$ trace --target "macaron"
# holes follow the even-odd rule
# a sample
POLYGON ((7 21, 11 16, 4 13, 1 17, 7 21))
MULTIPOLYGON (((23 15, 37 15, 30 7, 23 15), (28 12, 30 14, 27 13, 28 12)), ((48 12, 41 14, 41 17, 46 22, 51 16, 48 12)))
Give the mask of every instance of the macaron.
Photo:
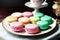
POLYGON ((30 19, 26 17, 22 17, 18 19, 18 21, 23 23, 26 24, 30 23, 30 19))
POLYGON ((39 32, 39 29, 37 25, 35 24, 27 24, 25 27, 25 31, 30 34, 34 34, 39 32))
POLYGON ((45 30, 49 28, 49 25, 47 21, 38 21, 37 24, 38 25, 40 29, 45 30))
POLYGON ((34 12, 34 16, 35 16, 40 18, 44 16, 44 14, 40 12, 36 12, 35 14, 34 12))
POLYGON ((18 18, 23 16, 21 12, 15 12, 11 14, 11 16, 18 17, 18 18))
POLYGON ((45 20, 46 21, 50 24, 54 23, 53 22, 52 17, 46 15, 42 17, 41 20, 45 20))
POLYGON ((5 21, 7 21, 9 23, 14 22, 18 20, 17 17, 11 16, 7 16, 9 17, 6 17, 5 21))
POLYGON ((38 20, 39 21, 40 20, 39 17, 36 17, 32 16, 31 18, 30 16, 30 21, 34 24, 36 24, 38 20))
POLYGON ((33 14, 32 12, 23 12, 23 16, 25 17, 29 17, 28 18, 34 15, 33 14))
POLYGON ((23 29, 23 23, 21 22, 13 22, 11 23, 10 24, 10 28, 14 31, 16 32, 24 30, 23 29))

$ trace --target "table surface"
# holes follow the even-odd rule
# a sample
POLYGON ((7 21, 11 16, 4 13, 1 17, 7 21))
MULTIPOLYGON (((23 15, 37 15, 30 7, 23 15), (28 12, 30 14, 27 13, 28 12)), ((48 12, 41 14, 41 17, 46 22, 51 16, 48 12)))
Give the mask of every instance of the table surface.
POLYGON ((54 39, 55 40, 59 38, 60 36, 60 26, 59 28, 60 25, 57 25, 55 29, 48 33, 43 35, 35 36, 30 36, 32 37, 26 36, 28 37, 24 36, 21 36, 12 34, 8 32, 2 27, 2 23, 0 23, 0 40, 43 40, 54 39))

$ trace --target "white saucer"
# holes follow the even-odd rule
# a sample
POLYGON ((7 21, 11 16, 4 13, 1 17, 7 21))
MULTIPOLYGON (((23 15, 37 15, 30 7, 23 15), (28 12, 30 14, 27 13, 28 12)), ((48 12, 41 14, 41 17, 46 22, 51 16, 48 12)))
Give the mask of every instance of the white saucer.
POLYGON ((49 6, 47 5, 49 4, 45 2, 41 5, 40 6, 40 7, 35 6, 30 3, 31 2, 27 2, 26 1, 25 6, 27 6, 31 8, 41 8, 49 6))
POLYGON ((5 19, 3 20, 2 25, 4 29, 13 34, 17 35, 28 36, 35 36, 44 34, 49 32, 53 30, 56 26, 56 20, 52 18, 53 19, 53 23, 50 25, 49 25, 51 28, 47 30, 43 31, 39 32, 41 33, 33 34, 29 34, 25 32, 16 32, 12 31, 10 27, 7 23, 6 21, 5 23, 5 19))

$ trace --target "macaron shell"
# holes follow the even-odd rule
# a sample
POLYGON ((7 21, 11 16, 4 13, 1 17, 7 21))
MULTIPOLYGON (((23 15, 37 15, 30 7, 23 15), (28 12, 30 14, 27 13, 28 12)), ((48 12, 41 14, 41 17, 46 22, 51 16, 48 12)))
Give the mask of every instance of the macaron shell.
POLYGON ((44 16, 44 14, 40 12, 36 12, 35 14, 34 12, 34 16, 35 16, 40 18, 44 16))
POLYGON ((10 23, 10 26, 12 30, 17 32, 18 31, 22 31, 23 29, 23 23, 19 22, 14 22, 10 23))
POLYGON ((30 23, 30 19, 26 17, 21 17, 23 18, 19 18, 18 21, 24 23, 25 24, 30 23))
POLYGON ((30 34, 38 33, 39 31, 39 29, 37 25, 35 24, 27 24, 25 27, 25 31, 30 34))
POLYGON ((53 23, 52 17, 46 15, 42 17, 41 20, 49 21, 48 22, 49 24, 53 23))
POLYGON ((30 20, 33 21, 39 21, 40 19, 40 18, 32 16, 31 18, 30 16, 30 20))
POLYGON ((18 20, 17 17, 9 16, 7 17, 6 17, 5 21, 10 22, 8 23, 14 22, 18 20))
POLYGON ((23 15, 25 17, 29 17, 33 16, 33 13, 31 12, 24 12, 23 15))
POLYGON ((38 21, 37 24, 38 25, 40 29, 44 30, 49 28, 49 25, 47 21, 38 21))
POLYGON ((33 29, 29 29, 25 28, 25 31, 30 34, 34 34, 39 32, 39 29, 37 28, 33 29))
POLYGON ((17 26, 15 27, 23 26, 23 23, 21 22, 14 22, 10 23, 10 26, 17 26))
POLYGON ((11 16, 18 17, 22 17, 23 16, 21 12, 15 12, 11 14, 11 16))
POLYGON ((21 27, 11 27, 13 31, 18 32, 23 31, 23 28, 21 27))
POLYGON ((37 22, 37 21, 41 20, 37 17, 32 16, 31 18, 30 16, 30 22, 31 20, 32 24, 36 24, 37 22))

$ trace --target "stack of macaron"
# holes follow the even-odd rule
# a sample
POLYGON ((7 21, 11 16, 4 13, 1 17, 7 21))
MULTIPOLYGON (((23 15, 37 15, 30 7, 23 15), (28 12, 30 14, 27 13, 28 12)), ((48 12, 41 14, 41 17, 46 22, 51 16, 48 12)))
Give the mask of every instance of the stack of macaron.
POLYGON ((25 30, 25 32, 31 34, 38 33, 42 30, 40 29, 44 30, 49 28, 49 25, 53 23, 52 17, 42 14, 44 13, 38 12, 34 13, 30 12, 26 12, 20 13, 22 12, 15 12, 10 15, 11 16, 6 17, 6 19, 5 20, 9 22, 9 25, 14 32, 21 31, 25 30))

